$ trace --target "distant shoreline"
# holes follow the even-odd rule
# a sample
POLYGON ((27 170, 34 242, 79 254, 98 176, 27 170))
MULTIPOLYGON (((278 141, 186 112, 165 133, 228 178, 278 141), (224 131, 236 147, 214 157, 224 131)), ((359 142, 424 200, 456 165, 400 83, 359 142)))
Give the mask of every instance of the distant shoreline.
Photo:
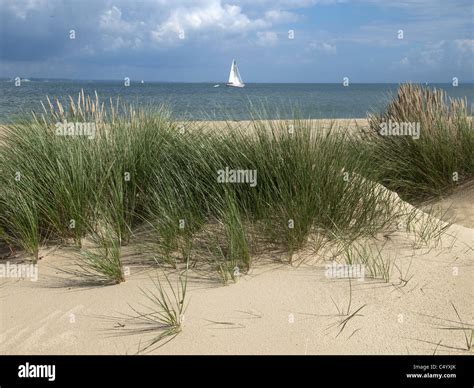
MULTIPOLYGON (((71 79, 51 78, 19 77, 23 80, 29 80, 25 82, 64 82, 79 83, 83 82, 92 83, 96 82, 101 83, 123 83, 123 79, 71 79)), ((138 78, 136 79, 130 79, 130 83, 143 85, 148 84, 209 84, 211 85, 220 84, 224 86, 226 82, 225 80, 215 81, 174 81, 152 80, 143 79, 145 84, 141 84, 142 79, 138 78)), ((248 81, 245 85, 329 85, 342 85, 342 81, 330 82, 268 82, 248 81)), ((359 82, 351 81, 349 85, 399 85, 407 82, 408 81, 377 82, 359 82)), ((421 81, 413 81, 412 84, 431 85, 452 85, 451 82, 421 81)), ((0 82, 13 82, 14 77, 0 77, 0 82)), ((474 84, 474 80, 470 81, 464 81, 459 85, 470 85, 474 84)))

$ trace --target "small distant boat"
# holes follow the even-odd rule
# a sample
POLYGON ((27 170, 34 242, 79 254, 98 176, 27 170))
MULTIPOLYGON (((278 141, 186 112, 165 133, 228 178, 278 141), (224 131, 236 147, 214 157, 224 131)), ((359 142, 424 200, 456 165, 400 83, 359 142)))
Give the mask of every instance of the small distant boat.
POLYGON ((139 83, 144 84, 144 80, 140 80, 142 81, 139 83))
POLYGON ((220 87, 220 84, 217 84, 213 86, 215 88, 220 87))
POLYGON ((228 84, 227 82, 226 86, 231 87, 237 87, 241 88, 245 86, 240 75, 235 59, 233 59, 230 72, 228 84))

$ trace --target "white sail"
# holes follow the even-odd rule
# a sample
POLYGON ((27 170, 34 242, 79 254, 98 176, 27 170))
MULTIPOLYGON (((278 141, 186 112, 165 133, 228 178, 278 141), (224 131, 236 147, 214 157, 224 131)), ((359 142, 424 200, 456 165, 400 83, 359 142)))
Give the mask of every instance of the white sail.
POLYGON ((235 73, 234 68, 235 60, 233 60, 232 63, 230 71, 228 83, 231 84, 235 83, 234 82, 235 77, 235 73))
POLYGON ((243 82, 238 68, 236 63, 235 62, 234 71, 237 85, 238 84, 242 84, 243 86, 243 82))
POLYGON ((233 60, 232 63, 230 72, 229 77, 228 86, 242 87, 245 86, 243 83, 242 79, 235 60, 233 60))

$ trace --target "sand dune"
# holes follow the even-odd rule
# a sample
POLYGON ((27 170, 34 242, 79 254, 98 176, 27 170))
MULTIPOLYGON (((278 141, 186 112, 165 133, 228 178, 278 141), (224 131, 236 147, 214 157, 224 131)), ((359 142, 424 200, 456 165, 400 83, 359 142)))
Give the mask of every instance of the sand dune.
MULTIPOLYGON (((453 308, 453 303, 463 322, 472 326, 474 315, 472 303, 474 266, 473 189, 472 185, 437 203, 443 207, 451 203, 450 211, 460 223, 451 225, 439 242, 415 248, 414 236, 402 230, 383 236, 374 244, 382 248, 383 258, 392 260, 393 266, 389 282, 367 278, 363 281, 326 278, 327 256, 312 254, 310 248, 298 254, 308 260, 297 266, 274 262, 257 261, 250 273, 229 286, 222 286, 191 272, 189 276, 189 306, 185 315, 184 329, 176 338, 162 347, 153 350, 152 354, 453 354, 468 354, 463 331, 441 329, 449 326, 462 327, 453 308), (344 326, 344 318, 356 313, 344 326)), ((56 269, 70 262, 67 251, 59 250, 48 254, 39 262, 39 281, 9 280, 0 289, 1 330, 0 339, 0 354, 134 354, 152 335, 139 334, 119 315, 132 313, 128 304, 137 307, 146 302, 138 287, 153 287, 149 277, 155 275, 154 270, 131 267, 131 273, 126 282, 115 286, 92 288, 69 284, 68 277, 56 269)))
POLYGON ((469 182, 463 185, 462 185, 450 195, 447 196, 441 200, 431 201, 427 202, 423 207, 423 209, 430 210, 432 209, 439 213, 446 220, 452 220, 456 223, 470 228, 474 228, 474 182, 469 182))

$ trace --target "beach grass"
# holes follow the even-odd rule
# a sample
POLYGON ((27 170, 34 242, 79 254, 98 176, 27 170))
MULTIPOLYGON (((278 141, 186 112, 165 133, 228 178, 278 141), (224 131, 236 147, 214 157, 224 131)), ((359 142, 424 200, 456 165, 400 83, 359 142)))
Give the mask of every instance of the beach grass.
POLYGON ((2 224, 2 238, 7 245, 19 247, 29 254, 33 259, 34 263, 39 259, 39 251, 41 240, 37 204, 31 201, 31 197, 26 196, 23 192, 16 193, 13 189, 2 191, 3 199, 3 205, 1 210, 0 221, 2 224))
POLYGON ((125 280, 122 258, 122 247, 120 230, 117 228, 114 217, 114 210, 109 212, 98 214, 97 219, 94 223, 87 226, 88 230, 87 236, 92 244, 88 247, 80 247, 76 255, 77 269, 74 274, 89 280, 90 283, 105 284, 119 284, 125 280))
MULTIPOLYGON (((261 120, 265 112, 254 112, 250 125, 244 128, 231 122, 219 131, 210 130, 206 124, 174 120, 168 108, 144 109, 121 105, 112 101, 107 104, 81 94, 66 107, 48 100, 43 112, 22 119, 6 127, 1 140, 0 211, 0 228, 9 244, 18 246, 37 258, 40 242, 82 245, 83 238, 95 236, 95 251, 82 250, 84 266, 116 283, 122 281, 120 247, 145 241, 150 257, 162 264, 176 264, 176 260, 187 261, 199 244, 214 254, 211 261, 225 283, 234 276, 235 268, 244 273, 251 268, 253 253, 251 231, 268 247, 283 249, 291 260, 293 253, 304 247, 315 232, 329 240, 351 243, 359 238, 374 236, 394 222, 400 213, 389 190, 381 190, 380 184, 411 200, 417 200, 440 194, 473 176, 474 135, 462 101, 446 101, 442 93, 411 85, 402 85, 396 98, 381 116, 370 116, 371 132, 360 137, 334 128, 323 130, 312 121, 296 117, 290 120, 261 120), (420 122, 420 139, 404 136, 382 136, 375 131, 384 120, 420 122), (94 133, 57 134, 58 123, 93 123, 94 133), (238 182, 219 180, 224 171, 241 171, 254 179, 238 182), (222 231, 217 242, 212 233, 213 226, 222 231)), ((376 269, 376 276, 386 278, 387 267, 376 269)))
POLYGON ((417 201, 445 194, 464 181, 472 180, 474 176, 474 135, 473 124, 467 112, 466 100, 448 98, 442 89, 433 89, 414 84, 403 84, 398 88, 398 93, 381 115, 369 115, 370 134, 363 139, 368 152, 372 153, 376 176, 373 178, 391 190, 396 191, 404 200, 417 201), (388 136, 381 135, 381 125, 396 124, 400 129, 388 136), (409 124, 419 129, 419 133, 402 133, 401 128, 409 124))
POLYGON ((185 271, 180 271, 176 285, 173 285, 168 275, 163 274, 165 281, 164 283, 157 277, 153 279, 154 289, 141 289, 142 293, 150 303, 148 307, 149 312, 144 312, 133 307, 132 309, 136 315, 131 318, 148 326, 144 331, 159 332, 138 352, 145 352, 152 349, 155 346, 163 346, 174 338, 182 331, 188 302, 187 299, 187 267, 185 271))

